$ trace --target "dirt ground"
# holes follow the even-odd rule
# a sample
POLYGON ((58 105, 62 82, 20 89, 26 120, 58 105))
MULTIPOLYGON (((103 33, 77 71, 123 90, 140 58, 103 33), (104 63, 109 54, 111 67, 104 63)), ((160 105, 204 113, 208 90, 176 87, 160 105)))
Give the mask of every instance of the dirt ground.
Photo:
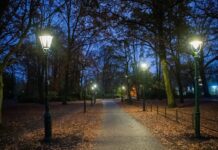
MULTIPOLYGON (((87 114, 83 113, 83 102, 73 102, 63 106, 61 103, 51 103, 52 127, 53 135, 51 144, 47 145, 43 143, 44 133, 43 120, 44 106, 39 104, 19 104, 7 107, 3 112, 3 124, 0 128, 0 149, 13 150, 19 149, 24 150, 39 149, 63 149, 86 150, 93 150, 93 142, 99 133, 102 120, 102 105, 99 101, 95 106, 91 107, 88 103, 87 114)), ((183 104, 179 104, 177 108, 170 109, 166 107, 166 114, 165 111, 165 101, 147 101, 146 106, 146 110, 144 113, 142 110, 141 102, 134 103, 133 105, 128 105, 124 103, 119 103, 120 106, 133 117, 142 124, 149 128, 149 129, 168 149, 177 150, 209 150, 214 150, 218 149, 218 124, 218 102, 211 102, 203 101, 201 104, 201 132, 202 138, 197 140, 194 136, 192 117, 193 109, 193 101, 188 100, 183 104), (157 111, 157 105, 158 107, 158 114, 157 111)))
POLYGON ((52 119, 52 141, 50 145, 44 144, 43 140, 44 136, 44 127, 43 120, 44 106, 39 104, 19 104, 9 107, 3 111, 3 124, 0 128, 0 149, 13 150, 19 149, 23 150, 40 149, 63 149, 88 150, 93 149, 92 142, 97 135, 101 120, 101 113, 102 107, 101 103, 98 103, 92 107, 88 103, 87 113, 83 113, 83 102, 72 102, 65 105, 60 104, 62 103, 51 103, 50 107, 52 119))
POLYGON ((193 111, 193 100, 188 100, 183 104, 178 104, 178 107, 173 109, 167 108, 164 101, 148 101, 147 99, 146 106, 146 110, 144 113, 142 110, 142 106, 141 102, 134 102, 132 106, 124 103, 120 103, 120 106, 137 120, 150 129, 150 130, 161 142, 163 144, 169 149, 176 150, 214 150, 218 149, 218 102, 212 102, 202 101, 200 106, 201 112, 201 139, 196 139, 194 135, 193 122, 192 123, 193 115, 192 117, 193 111), (165 114, 165 107, 167 109, 165 114), (177 110, 177 115, 175 114, 177 110))

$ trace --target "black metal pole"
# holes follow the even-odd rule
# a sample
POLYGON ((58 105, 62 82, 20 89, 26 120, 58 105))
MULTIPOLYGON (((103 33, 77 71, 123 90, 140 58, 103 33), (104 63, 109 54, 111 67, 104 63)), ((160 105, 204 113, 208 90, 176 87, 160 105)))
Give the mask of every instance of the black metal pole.
POLYGON ((44 139, 45 143, 50 143, 51 141, 52 132, 51 123, 51 116, 49 111, 48 96, 48 55, 46 51, 45 53, 45 106, 44 121, 44 127, 45 135, 44 139))
POLYGON ((96 102, 97 92, 95 92, 94 97, 94 104, 96 104, 96 102))
POLYGON ((84 100, 84 113, 86 113, 86 97, 84 100))
POLYGON ((195 61, 195 125, 194 123, 195 127, 195 135, 198 139, 200 136, 200 115, 199 100, 199 84, 198 86, 199 79, 198 64, 198 57, 196 53, 194 57, 195 61))
POLYGON ((144 84, 142 87, 143 92, 142 90, 143 98, 143 111, 145 111, 145 94, 144 90, 145 92, 144 88, 144 84))
POLYGON ((124 98, 123 94, 124 95, 123 93, 123 89, 121 89, 121 102, 123 102, 123 96, 124 98))
POLYGON ((84 113, 86 113, 86 89, 85 87, 84 96, 84 113))
POLYGON ((143 97, 142 95, 143 101, 143 111, 145 111, 145 86, 144 88, 145 82, 145 78, 144 80, 143 75, 146 75, 142 73, 144 72, 142 72, 141 76, 142 74, 142 93, 143 97))
POLYGON ((93 106, 94 94, 92 90, 92 95, 91 102, 91 106, 93 106))

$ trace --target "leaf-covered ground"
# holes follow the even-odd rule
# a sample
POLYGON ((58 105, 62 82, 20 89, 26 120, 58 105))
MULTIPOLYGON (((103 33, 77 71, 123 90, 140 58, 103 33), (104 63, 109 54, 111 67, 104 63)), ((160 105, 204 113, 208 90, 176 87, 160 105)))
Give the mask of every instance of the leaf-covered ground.
POLYGON ((101 121, 101 116, 102 107, 101 103, 98 103, 92 107, 88 103, 87 113, 83 113, 83 102, 72 102, 67 105, 63 105, 60 103, 52 103, 50 106, 51 110, 52 122, 52 141, 50 145, 43 144, 44 132, 43 116, 44 110, 44 106, 39 104, 19 104, 5 108, 3 112, 3 116, 4 122, 0 129, 0 149, 13 150, 20 149, 18 150, 45 149, 61 149, 88 150, 93 149, 92 142, 98 133, 98 129, 100 125, 101 121))
MULTIPOLYGON (((163 144, 169 149, 174 150, 218 150, 218 132, 214 132, 203 127, 201 128, 201 132, 202 138, 197 140, 194 136, 194 133, 192 121, 193 102, 186 101, 184 105, 179 105, 176 109, 167 109, 167 117, 165 117, 165 106, 164 102, 156 101, 152 101, 152 112, 151 109, 151 103, 148 103, 145 112, 142 111, 142 107, 140 102, 129 105, 124 103, 120 103, 120 106, 137 120, 150 129, 150 130, 161 142, 163 144), (178 114, 178 121, 176 121, 176 110, 177 108, 178 114), (159 105, 158 109, 159 113, 157 116, 157 104, 159 105)), ((201 124, 209 128, 213 129, 218 130, 218 102, 202 102, 201 105, 201 116, 202 114, 201 124), (210 120, 205 120, 209 118, 210 120)))

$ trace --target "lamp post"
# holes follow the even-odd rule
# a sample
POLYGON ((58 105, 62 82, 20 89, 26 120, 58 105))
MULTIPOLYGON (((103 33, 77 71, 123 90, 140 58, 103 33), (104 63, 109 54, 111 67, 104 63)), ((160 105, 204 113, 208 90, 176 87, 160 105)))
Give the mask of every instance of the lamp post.
MULTIPOLYGON (((147 63, 142 63, 141 62, 140 67, 142 71, 146 71, 148 68, 148 67, 147 63)), ((143 111, 145 111, 145 97, 144 92, 145 88, 144 90, 144 85, 142 85, 143 87, 143 111)))
POLYGON ((39 36, 39 37, 42 47, 43 50, 45 55, 45 103, 44 101, 45 105, 44 122, 44 129, 45 135, 44 140, 46 143, 50 143, 51 141, 52 132, 51 121, 51 116, 49 111, 48 98, 48 67, 47 69, 48 65, 48 54, 52 41, 53 37, 50 35, 43 35, 39 36))
POLYGON ((125 90, 126 92, 126 88, 127 87, 123 86, 121 88, 121 102, 123 102, 124 94, 125 90))
POLYGON ((96 102, 95 97, 96 91, 95 91, 97 87, 97 84, 94 83, 91 88, 91 89, 93 93, 92 102, 91 100, 91 105, 93 105, 93 100, 95 105, 96 102))
POLYGON ((198 63, 199 53, 201 49, 202 43, 204 43, 200 40, 197 39, 190 42, 190 43, 192 47, 194 53, 192 54, 194 54, 195 70, 195 79, 194 77, 195 81, 195 110, 194 108, 195 116, 194 126, 195 130, 195 135, 198 139, 200 136, 200 116, 199 99, 199 75, 198 66, 199 68, 198 63))

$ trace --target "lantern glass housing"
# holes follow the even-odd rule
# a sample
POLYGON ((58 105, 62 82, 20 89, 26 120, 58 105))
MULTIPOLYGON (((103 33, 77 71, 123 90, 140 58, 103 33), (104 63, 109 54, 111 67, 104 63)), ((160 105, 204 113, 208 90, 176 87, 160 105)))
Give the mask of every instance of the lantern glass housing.
POLYGON ((44 50, 48 50, 51 46, 52 41, 53 37, 50 35, 41 35, 43 36, 39 36, 40 42, 43 49, 44 50))
POLYGON ((201 40, 194 40, 190 42, 190 44, 193 48, 194 52, 198 54, 200 52, 201 48, 201 47, 203 43, 201 40))

